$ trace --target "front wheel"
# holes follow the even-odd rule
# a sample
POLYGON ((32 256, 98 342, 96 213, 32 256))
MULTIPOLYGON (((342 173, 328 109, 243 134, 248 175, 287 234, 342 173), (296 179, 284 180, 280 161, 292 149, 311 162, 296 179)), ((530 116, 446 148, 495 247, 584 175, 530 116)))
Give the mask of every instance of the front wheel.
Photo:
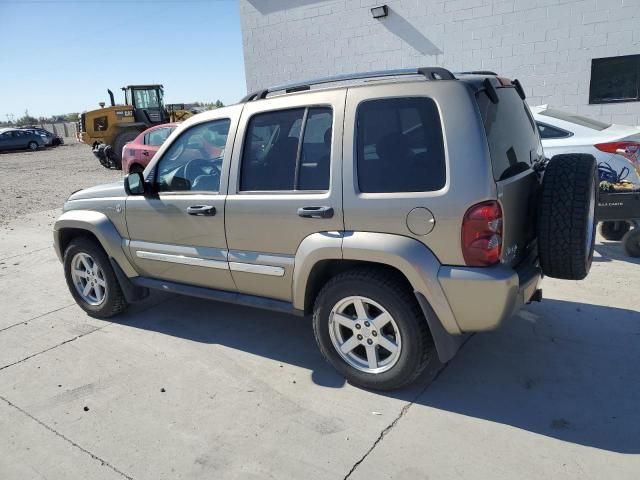
POLYGON ((328 282, 317 297, 314 307, 313 324, 316 341, 324 357, 352 384, 374 390, 390 390, 400 388, 414 381, 425 369, 435 354, 435 348, 425 319, 415 297, 402 278, 389 271, 368 268, 352 270, 338 275, 328 282))
POLYGON ((38 145, 37 142, 32 141, 28 143, 28 148, 33 151, 37 150, 38 149, 38 145))
POLYGON ((109 318, 125 310, 128 305, 106 254, 96 242, 84 237, 80 237, 72 240, 64 253, 64 271, 68 287, 77 304, 90 315, 99 318, 109 318))

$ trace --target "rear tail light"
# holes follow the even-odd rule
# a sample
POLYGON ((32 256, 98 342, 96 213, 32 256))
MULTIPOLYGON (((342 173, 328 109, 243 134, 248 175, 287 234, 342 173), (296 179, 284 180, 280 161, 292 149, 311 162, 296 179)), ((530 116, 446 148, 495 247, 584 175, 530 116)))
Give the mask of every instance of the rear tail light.
POLYGON ((486 201, 478 204, 470 208, 465 214, 462 225, 462 250, 465 263, 470 266, 487 266, 497 264, 500 260, 502 249, 503 228, 502 209, 497 201, 486 201))
POLYGON ((633 162, 637 162, 640 155, 640 143, 632 141, 621 141, 615 142, 596 144, 595 147, 599 150, 603 152, 621 155, 633 162))

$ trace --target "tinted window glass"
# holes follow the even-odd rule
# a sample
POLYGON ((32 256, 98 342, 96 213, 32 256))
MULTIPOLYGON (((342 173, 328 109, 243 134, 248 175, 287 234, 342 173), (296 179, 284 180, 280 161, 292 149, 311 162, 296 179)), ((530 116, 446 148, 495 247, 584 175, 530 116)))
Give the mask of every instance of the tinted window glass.
POLYGON ((156 181, 158 191, 182 191, 186 190, 199 191, 218 192, 221 168, 230 122, 229 118, 199 124, 183 132, 170 146, 159 161, 157 168, 156 181))
POLYGON ((306 190, 327 190, 329 185, 331 130, 332 115, 330 108, 322 107, 283 110, 254 115, 249 122, 244 142, 240 184, 240 191, 283 191, 306 190), (303 140, 300 146, 301 135, 303 140))
POLYGON ((610 124, 585 117, 558 110, 548 109, 539 113, 542 115, 554 118, 571 123, 596 130, 601 131, 611 126, 610 124))
POLYGON ((440 118, 435 104, 432 99, 421 97, 395 98, 365 101, 360 104, 357 111, 357 173, 360 192, 410 192, 438 190, 444 186, 446 178, 444 150, 440 118))
POLYGON ((477 98, 487 137, 495 180, 502 180, 518 174, 530 168, 532 162, 543 156, 537 128, 525 103, 518 95, 515 88, 510 87, 496 88, 499 102, 495 104, 491 102, 485 92, 478 92, 477 98))
POLYGON ((571 136, 571 133, 542 123, 536 122, 540 135, 541 139, 550 139, 565 138, 571 136))
POLYGON ((308 114, 304 132, 298 176, 297 190, 329 190, 329 183, 332 135, 332 111, 328 108, 310 108, 308 114))
POLYGON ((607 103, 614 102, 635 101, 640 100, 640 54, 607 58, 593 59, 592 63, 590 89, 590 103, 607 103))

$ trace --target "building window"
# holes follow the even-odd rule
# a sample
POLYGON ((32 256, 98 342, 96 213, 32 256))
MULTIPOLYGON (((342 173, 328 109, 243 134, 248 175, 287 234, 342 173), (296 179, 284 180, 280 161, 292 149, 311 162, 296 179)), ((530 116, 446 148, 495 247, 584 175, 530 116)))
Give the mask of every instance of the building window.
POLYGON ((625 56, 595 59, 592 60, 589 104, 595 104, 640 101, 640 55, 629 55, 625 56))

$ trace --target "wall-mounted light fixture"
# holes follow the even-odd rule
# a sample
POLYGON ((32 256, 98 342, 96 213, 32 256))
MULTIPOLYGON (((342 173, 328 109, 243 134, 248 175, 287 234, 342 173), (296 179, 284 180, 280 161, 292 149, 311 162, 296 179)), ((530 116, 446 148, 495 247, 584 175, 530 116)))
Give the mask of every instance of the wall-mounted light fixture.
POLYGON ((378 6, 371 8, 371 11, 373 18, 378 19, 383 18, 388 16, 388 6, 386 5, 380 5, 382 6, 378 6))

